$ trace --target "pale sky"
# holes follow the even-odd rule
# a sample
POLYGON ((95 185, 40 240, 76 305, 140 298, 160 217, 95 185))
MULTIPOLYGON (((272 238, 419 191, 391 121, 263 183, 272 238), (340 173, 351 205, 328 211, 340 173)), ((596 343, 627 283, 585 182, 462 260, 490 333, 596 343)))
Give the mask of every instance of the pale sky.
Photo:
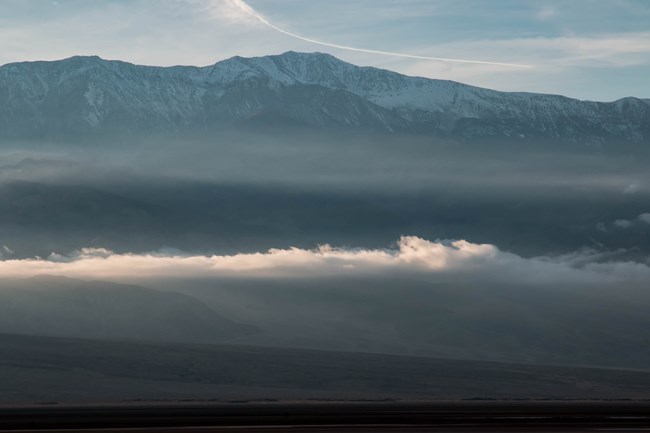
POLYGON ((555 93, 583 99, 611 100, 626 96, 650 98, 650 0, 246 0, 138 0, 0 0, 0 64, 28 60, 54 60, 76 55, 92 55, 149 65, 207 65, 236 55, 253 56, 282 53, 286 51, 327 52, 351 63, 391 69, 405 74, 452 80, 499 90, 555 93), (530 68, 480 63, 463 63, 404 57, 334 47, 341 46, 416 56, 526 65, 530 68), (329 44, 323 45, 301 39, 295 35, 329 44))

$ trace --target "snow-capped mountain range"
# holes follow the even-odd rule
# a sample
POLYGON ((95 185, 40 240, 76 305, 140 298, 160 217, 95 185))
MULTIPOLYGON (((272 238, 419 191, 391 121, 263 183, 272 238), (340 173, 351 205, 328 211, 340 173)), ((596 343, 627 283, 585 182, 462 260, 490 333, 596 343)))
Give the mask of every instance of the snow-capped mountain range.
POLYGON ((650 100, 629 97, 612 102, 582 101, 561 96, 529 93, 508 93, 475 87, 451 81, 411 77, 373 67, 359 67, 342 61, 328 54, 287 52, 281 55, 250 58, 234 57, 206 67, 177 66, 173 67, 144 66, 92 57, 74 57, 58 61, 13 63, 0 67, 0 137, 9 138, 57 134, 82 134, 115 131, 121 132, 176 131, 188 128, 209 128, 260 120, 324 127, 352 128, 446 136, 465 139, 480 138, 509 138, 517 140, 543 138, 595 141, 613 140, 639 142, 650 142, 650 100))

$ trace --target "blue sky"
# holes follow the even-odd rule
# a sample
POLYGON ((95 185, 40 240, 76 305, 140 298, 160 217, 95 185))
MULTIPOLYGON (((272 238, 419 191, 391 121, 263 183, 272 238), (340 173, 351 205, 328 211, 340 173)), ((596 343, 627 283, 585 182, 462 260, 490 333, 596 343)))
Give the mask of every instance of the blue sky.
POLYGON ((336 0, 320 1, 312 0, 237 0, 1 0, 0 5, 0 63, 40 59, 57 59, 79 54, 99 56, 144 64, 165 65, 183 64, 206 65, 235 55, 250 56, 281 53, 288 50, 328 52, 351 63, 387 68, 406 74, 453 80, 500 90, 557 93, 582 99, 611 100, 626 96, 650 97, 650 0, 336 0), (282 33, 242 10, 242 4, 279 29, 308 38, 338 45, 421 56, 531 65, 530 69, 498 65, 446 62, 353 51, 314 44, 282 33))

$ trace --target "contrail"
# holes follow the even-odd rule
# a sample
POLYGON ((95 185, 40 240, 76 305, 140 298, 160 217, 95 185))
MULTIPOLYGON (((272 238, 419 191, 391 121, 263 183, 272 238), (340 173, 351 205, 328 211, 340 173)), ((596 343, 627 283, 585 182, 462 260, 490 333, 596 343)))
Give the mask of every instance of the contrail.
POLYGON ((465 63, 478 64, 495 65, 520 68, 529 68, 533 67, 529 65, 473 60, 444 58, 416 55, 376 50, 360 48, 330 43, 312 39, 285 30, 271 23, 243 0, 231 0, 233 4, 242 11, 251 16, 266 26, 285 35, 304 41, 315 44, 345 50, 406 58, 447 62, 465 63))

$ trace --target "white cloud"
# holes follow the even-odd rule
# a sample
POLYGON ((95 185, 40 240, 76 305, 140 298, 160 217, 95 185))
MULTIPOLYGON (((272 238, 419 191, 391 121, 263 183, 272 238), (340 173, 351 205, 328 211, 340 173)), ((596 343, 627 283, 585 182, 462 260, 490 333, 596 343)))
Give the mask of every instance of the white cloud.
POLYGON ((546 5, 538 10, 536 14, 536 18, 540 20, 545 21, 555 17, 557 14, 557 10, 554 6, 550 5, 546 5))
POLYGON ((240 278, 244 279, 308 277, 314 279, 329 277, 362 276, 376 278, 385 275, 428 275, 432 277, 443 275, 462 281, 468 280, 476 284, 492 281, 521 284, 600 284, 604 282, 650 282, 650 268, 644 264, 612 261, 612 256, 592 251, 585 251, 563 256, 527 258, 499 250, 495 245, 473 243, 462 240, 432 242, 415 236, 406 236, 399 239, 396 249, 365 249, 335 248, 327 245, 312 249, 272 249, 266 252, 205 256, 173 255, 159 253, 139 254, 119 254, 103 249, 85 249, 66 256, 54 255, 47 259, 0 260, 0 275, 7 277, 28 277, 41 274, 48 274, 89 279, 119 279, 214 278, 240 278))
POLYGON ((650 224, 650 213, 645 213, 641 214, 637 217, 638 219, 639 220, 645 223, 650 224))
POLYGON ((213 19, 236 24, 242 24, 257 25, 261 23, 253 16, 254 10, 244 2, 240 0, 189 0, 189 4, 198 11, 206 14, 213 19))
POLYGON ((614 225, 620 228, 626 229, 632 226, 632 222, 628 220, 623 219, 619 219, 614 222, 614 225))
POLYGON ((188 275, 203 276, 233 274, 281 275, 326 274, 343 270, 365 272, 371 270, 398 268, 437 271, 477 266, 502 254, 495 246, 474 244, 464 241, 456 241, 449 243, 432 242, 416 237, 401 237, 396 250, 343 249, 324 245, 312 250, 295 248, 283 249, 272 249, 264 253, 253 253, 218 256, 197 256, 165 255, 156 253, 144 254, 117 254, 102 248, 86 248, 66 256, 54 253, 46 260, 40 259, 9 260, 0 262, 0 275, 29 276, 43 273, 79 277, 136 277, 144 275, 188 275))
POLYGON ((622 32, 617 33, 583 36, 572 35, 553 37, 538 37, 455 41, 430 47, 444 54, 460 51, 473 56, 479 53, 488 53, 492 56, 511 58, 519 58, 522 62, 531 63, 537 67, 554 68, 582 65, 601 65, 619 67, 650 63, 650 32, 622 32))
POLYGON ((633 182, 628 185, 623 189, 623 193, 626 194, 634 194, 638 192, 640 187, 639 183, 637 182, 633 182))

